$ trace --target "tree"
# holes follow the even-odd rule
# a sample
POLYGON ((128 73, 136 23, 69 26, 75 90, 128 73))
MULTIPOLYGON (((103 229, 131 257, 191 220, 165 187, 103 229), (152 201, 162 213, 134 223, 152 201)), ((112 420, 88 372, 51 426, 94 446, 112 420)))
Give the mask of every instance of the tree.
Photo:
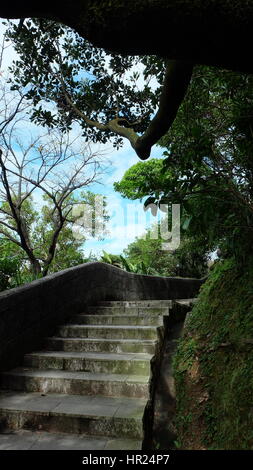
POLYGON ((13 278, 16 280, 19 269, 21 262, 21 255, 20 250, 11 243, 11 242, 0 237, 0 291, 4 290, 11 286, 12 286, 12 282, 11 282, 13 278))
POLYGON ((188 238, 184 236, 179 248, 171 252, 163 249, 163 242, 159 225, 154 224, 151 228, 144 233, 142 237, 138 237, 123 250, 123 254, 117 255, 108 253, 104 251, 99 261, 105 262, 130 272, 149 275, 162 276, 168 276, 191 277, 200 278, 207 274, 207 264, 209 257, 203 245, 199 244, 198 240, 188 238), (154 232, 159 237, 154 238, 154 232))
POLYGON ((164 167, 164 163, 162 159, 151 159, 145 163, 139 162, 128 169, 124 175, 120 182, 114 182, 114 188, 116 191, 120 192, 123 197, 134 200, 139 199, 141 200, 149 195, 153 195, 154 193, 159 194, 163 191, 169 176, 163 171, 164 167))
POLYGON ((125 248, 123 252, 128 262, 134 265, 140 265, 142 263, 155 273, 161 276, 170 276, 176 275, 176 268, 177 262, 175 258, 169 253, 163 250, 162 249, 162 242, 161 238, 155 239, 150 238, 150 233, 146 233, 144 238, 139 238, 136 237, 134 241, 128 245, 126 249, 125 248))
MULTIPOLYGON (((27 220, 34 219, 29 233, 34 249, 34 253, 41 266, 41 272, 36 272, 32 269, 27 255, 22 248, 7 237, 2 235, 0 237, 0 290, 3 290, 21 285, 43 275, 43 261, 47 256, 54 228, 50 215, 52 210, 52 205, 49 198, 43 197, 44 201, 39 213, 36 209, 36 204, 31 198, 25 206, 23 206, 23 211, 27 220)), ((54 255, 48 269, 48 273, 52 273, 87 262, 96 261, 94 257, 85 257, 83 251, 85 241, 87 236, 92 234, 88 226, 84 228, 82 238, 76 237, 75 231, 72 222, 67 221, 60 233, 58 238, 54 255)), ((92 211, 94 207, 94 194, 87 192, 82 192, 79 198, 72 197, 71 204, 86 205, 87 209, 88 199, 92 211)), ((96 232, 97 236, 103 237, 102 231, 100 235, 96 232)))
POLYGON ((139 61, 132 57, 124 58, 118 55, 109 55, 98 49, 93 47, 85 40, 74 34, 72 30, 61 27, 52 22, 43 22, 43 28, 40 20, 23 22, 21 30, 15 23, 7 35, 14 43, 20 58, 14 65, 12 69, 15 84, 12 88, 27 87, 30 82, 29 90, 26 94, 27 98, 32 99, 35 106, 32 119, 40 123, 52 126, 60 124, 64 130, 68 129, 74 121, 78 121, 83 129, 85 138, 104 142, 109 138, 114 137, 114 146, 118 148, 122 142, 122 138, 128 139, 140 158, 148 158, 152 145, 162 136, 174 119, 178 105, 178 100, 182 99, 191 76, 192 66, 185 67, 185 75, 181 64, 169 63, 161 68, 164 81, 160 99, 160 107, 151 121, 151 115, 158 102, 157 94, 150 89, 147 74, 143 89, 138 89, 139 73, 135 69, 139 61), (56 106, 51 113, 45 103, 52 100, 56 106), (166 96, 171 93, 173 97, 168 107, 166 96), (127 71, 130 76, 127 81, 124 77, 127 71), (177 87, 180 82, 182 87, 177 87))
MULTIPOLYGON (((16 287, 23 284, 31 281, 42 275, 31 271, 29 260, 23 249, 6 237, 2 236, 0 238, 0 290, 16 287)), ((87 262, 87 260, 84 256, 83 251, 83 245, 85 240, 77 240, 73 233, 71 224, 66 224, 61 231, 58 239, 54 257, 47 272, 51 273, 87 262)), ((36 220, 30 233, 31 238, 34 244, 36 256, 42 266, 41 260, 46 256, 52 232, 48 219, 49 207, 50 201, 45 201, 40 214, 36 211, 35 203, 31 199, 29 206, 28 218, 32 213, 36 220)))
POLYGON ((136 238, 134 242, 130 243, 124 251, 124 255, 127 261, 133 264, 140 264, 142 263, 149 268, 150 272, 149 274, 154 274, 162 276, 171 276, 202 278, 207 272, 207 262, 209 258, 206 247, 197 240, 188 237, 183 234, 180 247, 172 252, 163 249, 162 244, 163 240, 158 226, 158 238, 151 238, 152 228, 146 232, 144 237, 136 238))
POLYGON ((164 152, 165 160, 151 160, 145 164, 140 162, 126 172, 121 182, 115 184, 115 188, 124 196, 132 199, 146 197, 145 204, 181 203, 182 229, 205 245, 208 251, 221 246, 224 255, 239 254, 248 249, 252 242, 252 207, 253 169, 251 156, 253 152, 252 127, 252 118, 253 82, 252 76, 207 67, 195 69, 192 84, 170 132, 159 143, 168 149, 164 152))
POLYGON ((11 119, 6 118, 6 107, 3 111, 2 132, 0 136, 0 166, 1 170, 0 181, 0 195, 1 199, 0 214, 0 234, 22 249, 30 262, 33 273, 37 275, 46 275, 55 256, 57 247, 64 239, 62 232, 67 226, 71 227, 79 216, 72 213, 75 205, 85 204, 85 210, 93 211, 95 195, 89 192, 77 194, 82 188, 86 187, 97 180, 103 167, 100 156, 91 150, 88 145, 81 147, 77 145, 78 136, 71 138, 69 133, 64 135, 56 130, 29 139, 20 133, 21 120, 15 118, 15 113, 10 113, 11 119), (40 214, 33 209, 32 196, 39 197, 42 193, 48 204, 42 208, 43 217, 40 222, 40 214))
POLYGON ((161 140, 161 144, 167 147, 165 166, 165 171, 173 175, 170 180, 172 184, 168 184, 163 197, 175 198, 182 202, 186 215, 186 226, 193 235, 203 235, 206 239, 209 246, 220 246, 224 255, 228 256, 235 255, 238 259, 250 249, 253 232, 252 215, 253 177, 252 156, 253 150, 252 125, 253 79, 251 75, 235 73, 220 69, 206 68, 195 69, 193 80, 185 101, 169 134, 161 140))
MULTIPOLYGON (((248 59, 247 49, 252 39, 253 5, 249 2, 229 2, 225 0, 215 0, 205 3, 199 1, 179 0, 139 1, 125 4, 117 1, 93 2, 85 0, 76 0, 71 6, 71 13, 68 4, 64 6, 57 2, 52 6, 48 1, 36 7, 28 1, 17 7, 3 5, 0 10, 0 16, 7 18, 18 18, 33 17, 61 22, 69 26, 78 32, 80 36, 89 40, 96 46, 105 48, 115 52, 130 55, 154 54, 170 60, 167 69, 159 109, 152 124, 141 137, 132 130, 134 137, 129 140, 142 160, 148 158, 150 153, 151 147, 172 124, 184 96, 191 77, 192 65, 198 63, 216 65, 243 71, 252 71, 252 65, 248 59), (145 26, 141 36, 139 32, 139 25, 145 26), (166 30, 166 40, 163 38, 166 30)), ((18 32, 22 29, 23 20, 21 20, 18 32)), ((43 31, 43 21, 40 27, 43 31)), ((120 129, 125 134, 125 130, 120 129)))

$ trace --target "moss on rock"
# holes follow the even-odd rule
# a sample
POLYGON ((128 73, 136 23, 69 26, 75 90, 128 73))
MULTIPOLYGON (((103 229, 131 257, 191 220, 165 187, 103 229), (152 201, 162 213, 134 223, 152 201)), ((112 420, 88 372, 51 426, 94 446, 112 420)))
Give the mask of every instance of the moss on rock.
POLYGON ((188 319, 174 362, 174 374, 176 383, 177 399, 177 411, 178 447, 185 449, 253 449, 253 261, 252 256, 244 266, 240 266, 233 260, 218 262, 201 290, 198 303, 194 307, 188 319))

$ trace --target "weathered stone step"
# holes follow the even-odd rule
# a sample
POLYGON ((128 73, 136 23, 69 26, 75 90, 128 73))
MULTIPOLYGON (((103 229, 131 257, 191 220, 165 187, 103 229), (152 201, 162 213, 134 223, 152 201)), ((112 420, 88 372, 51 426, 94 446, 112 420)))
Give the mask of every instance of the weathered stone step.
POLYGON ((172 305, 172 300, 136 300, 134 301, 100 301, 96 304, 99 306, 112 307, 165 307, 171 307, 172 305))
POLYGON ((163 316, 150 316, 142 314, 143 315, 100 315, 98 314, 96 315, 80 314, 76 315, 69 320, 70 323, 84 325, 84 324, 93 325, 127 325, 131 326, 135 325, 146 326, 163 326, 163 316))
POLYGON ((51 369, 75 371, 85 371, 99 373, 127 374, 142 375, 149 375, 150 371, 150 363, 152 356, 151 354, 144 354, 140 353, 132 354, 130 353, 126 354, 75 352, 38 352, 36 353, 27 354, 24 358, 24 366, 26 366, 41 369, 51 369))
POLYGON ((154 307, 149 307, 135 306, 131 307, 127 306, 114 306, 116 307, 108 306, 101 306, 87 306, 85 312, 80 312, 81 314, 84 313, 95 315, 119 315, 123 314, 132 315, 139 315, 156 316, 169 315, 170 308, 169 306, 159 307, 158 306, 154 307))
POLYGON ((65 324, 59 326, 55 337, 45 338, 46 350, 27 354, 24 359, 24 366, 4 373, 1 377, 0 406, 0 432, 11 430, 17 435, 23 435, 31 430, 38 433, 25 434, 29 442, 31 436, 45 435, 44 441, 32 441, 31 449, 47 449, 47 433, 55 433, 48 449, 57 450, 57 441, 62 447, 66 441, 66 451, 81 444, 71 444, 71 434, 78 440, 82 439, 85 444, 80 446, 80 450, 89 449, 141 449, 143 434, 143 417, 150 395, 150 362, 157 348, 164 316, 168 316, 173 301, 165 300, 143 301, 104 301, 95 306, 87 306, 85 311, 75 315, 65 324), (62 436, 58 437, 57 433, 68 433, 62 436))
POLYGON ((71 433, 111 437, 117 437, 136 439, 142 439, 143 435, 143 430, 142 419, 147 401, 146 399, 128 398, 112 398, 97 396, 79 396, 73 395, 51 394, 43 396, 41 393, 27 393, 9 392, 5 391, 0 396, 0 428, 13 430, 26 429, 55 432, 71 433))
POLYGON ((77 337, 82 338, 123 339, 157 339, 157 327, 147 326, 136 326, 116 325, 86 325, 84 326, 80 325, 68 324, 59 327, 58 333, 60 337, 69 338, 75 338, 77 337))
POLYGON ((79 352, 99 352, 122 353, 141 353, 154 354, 157 341, 151 340, 133 340, 126 339, 122 340, 116 339, 109 339, 81 338, 70 338, 54 337, 46 338, 46 342, 45 346, 47 350, 54 351, 79 352))
POLYGON ((137 439, 128 439, 112 438, 104 436, 99 437, 95 436, 89 436, 81 434, 68 434, 67 436, 63 433, 35 432, 21 429, 23 430, 19 430, 0 434, 0 450, 63 450, 82 450, 82 451, 94 449, 99 450, 141 450, 142 445, 142 441, 137 439))
POLYGON ((82 372, 73 372, 57 370, 46 370, 22 368, 21 367, 11 371, 3 373, 1 377, 1 388, 6 389, 30 392, 55 393, 61 393, 73 395, 98 395, 110 397, 126 397, 149 398, 149 376, 141 376, 122 374, 109 374, 82 372))

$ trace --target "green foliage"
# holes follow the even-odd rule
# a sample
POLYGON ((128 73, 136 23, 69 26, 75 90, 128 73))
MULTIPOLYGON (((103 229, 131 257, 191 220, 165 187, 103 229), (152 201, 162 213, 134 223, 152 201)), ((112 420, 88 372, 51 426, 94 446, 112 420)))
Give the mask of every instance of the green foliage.
POLYGON ((17 249, 15 252, 11 243, 0 238, 0 292, 10 287, 14 284, 15 286, 15 281, 17 281, 19 269, 21 263, 20 256, 17 249))
POLYGON ((147 233, 145 238, 136 238, 134 242, 130 243, 126 249, 124 249, 124 254, 129 263, 140 265, 142 263, 152 269, 157 273, 162 276, 175 275, 176 265, 176 261, 171 255, 166 252, 162 250, 162 243, 161 238, 155 239, 150 238, 149 234, 147 233))
POLYGON ((246 246, 251 246, 253 239, 253 214, 252 207, 253 185, 253 166, 252 162, 253 146, 253 106, 253 77, 248 75, 207 67, 196 67, 187 95, 168 134, 161 139, 160 145, 166 148, 163 161, 152 159, 146 162, 139 162, 127 171, 120 182, 115 183, 114 188, 125 197, 132 199, 145 199, 144 205, 151 205, 152 213, 155 213, 154 205, 181 203, 181 232, 189 238, 194 239, 208 252, 220 247, 223 256, 235 255, 243 261, 246 246))
MULTIPOLYGON (((205 266, 207 259, 206 253, 215 247, 216 240, 209 244, 206 232, 207 219, 205 224, 192 229, 194 223, 198 224, 202 222, 198 217, 203 219, 208 216, 210 209, 205 206, 205 202, 201 198, 188 200, 184 200, 177 192, 180 182, 178 179, 178 175, 167 169, 164 160, 158 159, 152 159, 146 162, 139 162, 126 171, 121 181, 114 183, 114 189, 120 192, 122 196, 131 199, 141 199, 145 197, 144 206, 146 210, 151 209, 152 215, 157 216, 157 210, 163 204, 167 205, 169 219, 171 211, 171 203, 177 203, 181 202, 181 234, 184 241, 179 250, 177 250, 178 259, 174 258, 174 269, 167 269, 166 273, 181 275, 197 277, 205 273, 205 266), (183 263, 186 269, 181 269, 177 272, 175 268, 183 263), (199 267, 202 262, 202 269, 199 267), (206 212, 202 206, 206 207, 206 212), (189 274, 182 274, 186 272, 189 274)), ((158 244, 161 251, 161 240, 158 244)), ((167 254, 163 252, 163 258, 167 254)), ((167 259, 171 258, 170 254, 167 259)))
POLYGON ((100 123, 105 124, 116 117, 121 118, 120 124, 128 128, 131 122, 136 132, 142 132, 149 122, 154 105, 157 99, 147 82, 141 90, 137 85, 139 75, 135 69, 140 58, 128 57, 122 57, 116 54, 106 54, 102 49, 94 47, 86 40, 69 28, 49 20, 30 20, 25 20, 21 29, 15 24, 10 22, 8 36, 13 42, 16 51, 19 57, 11 68, 13 76, 11 80, 13 89, 25 89, 27 98, 33 101, 34 107, 31 117, 33 121, 43 125, 60 127, 63 131, 71 128, 73 122, 77 120, 83 129, 83 135, 87 141, 100 142, 104 143, 112 136, 114 146, 118 148, 122 143, 122 138, 108 130, 103 130, 88 125, 83 116, 100 123), (79 111, 78 114, 66 99, 66 93, 79 111), (48 102, 54 103, 54 108, 48 108, 48 102), (128 79, 124 80, 125 71, 128 71, 128 79))
POLYGON ((158 275, 158 273, 152 265, 146 263, 142 260, 138 262, 134 263, 129 261, 129 259, 124 258, 121 254, 120 257, 122 262, 122 266, 126 271, 140 274, 149 275, 158 275))
MULTIPOLYGON (((86 237, 94 235, 94 222, 95 214, 94 207, 96 194, 89 191, 81 191, 80 195, 71 194, 65 201, 62 214, 69 213, 67 220, 60 232, 57 242, 55 255, 49 269, 49 273, 55 272, 63 269, 84 263, 83 247, 86 237), (91 218, 92 226, 87 225, 83 228, 75 224, 81 215, 91 218), (80 233, 81 239, 77 238, 73 232, 73 228, 77 228, 80 233), (80 207, 80 211, 75 212, 69 210, 76 206, 80 207), (82 207, 85 208, 86 214, 84 215, 82 207)), ((55 229, 54 211, 54 206, 51 199, 46 196, 43 196, 45 203, 41 210, 40 218, 38 217, 32 231, 31 237, 35 248, 34 252, 36 257, 40 260, 43 268, 43 261, 47 256, 49 248, 55 229)), ((101 224, 100 237, 102 233, 102 223, 109 219, 105 214, 103 220, 96 220, 96 226, 97 230, 101 224)), ((98 232, 95 236, 99 236, 98 232)))
POLYGON ((206 240, 207 245, 212 249, 219 246, 225 256, 236 255, 238 259, 243 257, 252 242, 253 226, 252 198, 253 192, 253 167, 252 163, 253 141, 252 127, 253 119, 252 109, 253 99, 253 76, 207 67, 196 67, 194 73, 191 85, 171 130, 161 141, 161 145, 167 147, 165 153, 165 167, 171 176, 171 181, 164 189, 164 193, 159 197, 168 197, 181 202, 188 234, 199 235, 206 240))
POLYGON ((100 261, 104 262, 108 264, 115 265, 113 266, 120 267, 121 269, 122 265, 120 255, 116 255, 110 254, 102 250, 103 251, 103 255, 100 259, 100 261))
MULTIPOLYGON (((31 268, 30 261, 25 251, 10 240, 0 239, 0 291, 29 282, 42 276, 43 274, 43 267, 46 261, 55 229, 54 208, 51 200, 48 196, 44 196, 45 202, 39 213, 36 209, 32 197, 28 198, 22 206, 22 219, 26 226, 28 235, 33 247, 33 254, 40 264, 41 268, 41 273, 35 274, 31 268)), ((48 272, 51 273, 81 264, 90 260, 84 258, 83 249, 83 245, 85 241, 85 236, 92 235, 93 231, 93 227, 84 229, 82 240, 75 237, 73 230, 73 225, 79 216, 70 213, 66 222, 61 230, 57 241, 56 250, 48 272)), ((80 205, 82 208, 84 203, 86 208, 90 208, 94 217, 94 208, 95 194, 88 191, 82 191, 79 196, 72 195, 66 199, 63 211, 69 211, 70 206, 80 205)), ((8 213, 9 210, 8 203, 4 202, 1 207, 8 213)), ((99 227, 97 219, 96 227, 99 227)), ((5 220, 8 222, 8 215, 5 220)))
POLYGON ((152 230, 146 232, 145 237, 141 238, 137 238, 124 250, 124 254, 128 262, 135 264, 139 264, 144 263, 145 266, 149 267, 149 271, 145 274, 153 273, 162 276, 196 277, 203 277, 207 271, 207 262, 208 258, 202 245, 196 240, 185 238, 182 240, 179 248, 173 252, 166 251, 162 247, 163 242, 161 236, 159 226, 158 227, 158 238, 152 238, 152 230))
POLYGON ((174 364, 174 371, 177 393, 177 424, 181 448, 195 448, 199 446, 203 448, 214 449, 253 449, 253 436, 252 432, 253 418, 252 414, 253 360, 252 342, 253 332, 253 291, 252 286, 253 266, 251 254, 244 266, 239 266, 233 258, 218 262, 201 290, 198 302, 193 309, 186 326, 184 336, 180 341, 174 364), (192 414, 192 422, 185 422, 188 414, 192 414), (193 366, 197 372, 192 374, 193 366))
POLYGON ((131 262, 126 258, 122 255, 117 255, 109 254, 103 250, 103 255, 100 259, 100 261, 108 263, 125 270, 125 271, 132 272, 137 274, 154 275, 159 275, 159 273, 152 267, 148 265, 143 261, 135 262, 131 262))
POLYGON ((157 197, 163 189, 166 184, 167 177, 162 170, 164 169, 163 160, 155 159, 151 159, 146 162, 139 162, 128 169, 125 173, 121 181, 114 183, 114 189, 119 192, 120 192, 123 197, 134 200, 137 199, 141 199, 149 195, 157 194, 157 197))

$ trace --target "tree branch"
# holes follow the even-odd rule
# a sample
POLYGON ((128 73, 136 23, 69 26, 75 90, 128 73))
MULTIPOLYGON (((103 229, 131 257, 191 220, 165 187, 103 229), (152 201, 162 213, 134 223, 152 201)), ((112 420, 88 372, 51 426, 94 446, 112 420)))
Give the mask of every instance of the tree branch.
POLYGON ((119 118, 109 122, 107 127, 111 130, 122 136, 127 138, 136 152, 140 159, 145 160, 150 156, 152 146, 157 143, 160 138, 168 131, 173 123, 186 92, 192 76, 193 65, 191 64, 179 61, 169 61, 166 70, 162 91, 159 102, 159 107, 157 112, 144 134, 140 136, 131 128, 126 128, 118 124, 119 118))
POLYGON ((12 226, 8 224, 2 220, 0 218, 0 225, 3 225, 11 230, 12 230, 18 233, 18 232, 17 228, 12 226))
MULTIPOLYGON (((76 114, 78 116, 85 121, 88 126, 97 128, 102 131, 109 130, 122 137, 127 138, 136 152, 140 159, 145 160, 150 156, 152 146, 157 143, 160 138, 169 130, 174 121, 175 117, 184 97, 191 79, 193 68, 193 64, 180 61, 168 61, 166 69, 164 81, 160 98, 158 111, 150 123, 144 134, 140 136, 134 131, 133 127, 125 127, 119 124, 121 122, 129 122, 123 118, 117 117, 106 124, 102 124, 97 121, 89 119, 84 113, 80 111, 74 103, 66 90, 64 82, 62 77, 60 77, 64 96, 68 104, 76 114)), ((138 123, 132 123, 133 126, 138 123)))
MULTIPOLYGON (((2 151, 0 148, 0 164, 2 171, 1 177, 6 193, 7 200, 10 207, 13 219, 16 222, 17 232, 20 238, 20 245, 24 250, 27 254, 29 258, 32 263, 36 263, 36 260, 34 256, 32 248, 30 246, 30 242, 28 234, 26 228, 20 215, 20 211, 16 207, 11 194, 9 182, 7 177, 6 168, 2 159, 2 151)), ((12 241, 18 244, 18 242, 10 236, 9 237, 8 232, 3 232, 2 229, 2 233, 6 236, 12 241)))
POLYGON ((105 125, 96 121, 90 119, 82 112, 78 109, 71 99, 69 95, 66 91, 65 87, 63 83, 61 79, 61 81, 63 86, 64 86, 63 91, 64 96, 67 102, 72 108, 75 113, 82 119, 85 121, 88 126, 97 128, 97 129, 105 131, 106 130, 108 130, 108 125, 105 125))
POLYGON ((166 70, 162 91, 160 98, 158 111, 143 135, 137 139, 134 148, 140 159, 147 159, 150 154, 151 148, 170 128, 175 118, 180 105, 181 105, 191 79, 193 69, 193 65, 191 64, 179 61, 169 61, 166 70))
POLYGON ((7 232, 4 230, 0 228, 0 233, 6 237, 6 238, 20 247, 23 248, 21 243, 13 237, 7 232))

